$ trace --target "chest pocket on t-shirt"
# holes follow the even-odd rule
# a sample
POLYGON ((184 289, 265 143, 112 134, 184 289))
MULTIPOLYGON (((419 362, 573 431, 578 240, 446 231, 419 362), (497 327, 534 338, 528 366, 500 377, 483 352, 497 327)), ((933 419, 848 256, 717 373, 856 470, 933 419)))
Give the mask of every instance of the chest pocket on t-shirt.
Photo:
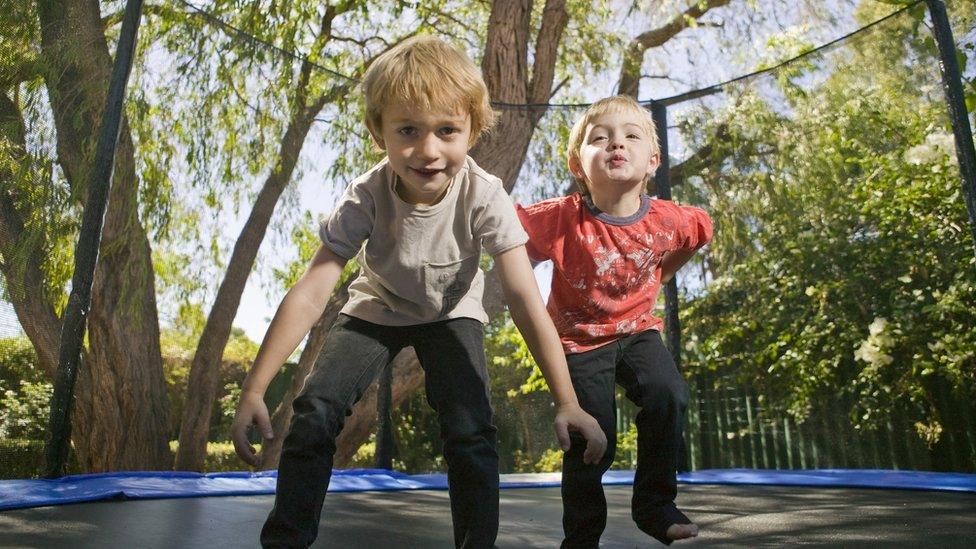
POLYGON ((428 303, 438 312, 437 318, 443 317, 455 308, 460 301, 468 292, 479 265, 479 255, 473 255, 457 261, 442 263, 425 263, 424 268, 425 286, 428 303))

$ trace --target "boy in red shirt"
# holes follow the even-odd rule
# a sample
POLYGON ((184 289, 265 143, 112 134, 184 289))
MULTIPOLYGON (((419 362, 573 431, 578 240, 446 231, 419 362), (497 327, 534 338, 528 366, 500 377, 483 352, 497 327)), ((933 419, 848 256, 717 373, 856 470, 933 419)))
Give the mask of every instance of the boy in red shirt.
POLYGON ((564 540, 561 547, 597 547, 606 523, 607 508, 601 480, 614 459, 616 436, 615 382, 625 389, 627 397, 641 408, 635 419, 638 436, 638 454, 632 505, 633 518, 640 529, 663 543, 696 536, 699 528, 675 507, 677 455, 688 398, 686 386, 660 336, 663 320, 653 314, 659 290, 712 236, 712 221, 703 210, 649 197, 643 192, 661 157, 651 115, 630 97, 616 96, 595 102, 572 128, 567 153, 569 167, 580 187, 580 194, 546 200, 527 207, 517 206, 519 217, 530 238, 526 248, 533 261, 553 260, 553 277, 548 307, 565 351, 572 382, 582 408, 597 419, 607 436, 608 448, 599 464, 584 464, 582 440, 574 439, 570 450, 564 454, 562 487, 564 540))

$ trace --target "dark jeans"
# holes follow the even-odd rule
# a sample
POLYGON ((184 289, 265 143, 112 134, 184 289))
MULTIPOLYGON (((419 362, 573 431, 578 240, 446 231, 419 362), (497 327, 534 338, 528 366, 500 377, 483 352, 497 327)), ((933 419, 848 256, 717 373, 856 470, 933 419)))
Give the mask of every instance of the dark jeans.
POLYGON ((645 331, 621 339, 611 344, 586 352, 567 355, 569 370, 580 405, 598 421, 607 436, 608 448, 599 464, 584 465, 582 456, 586 441, 573 432, 571 449, 564 454, 562 483, 564 540, 562 547, 597 547, 607 519, 607 506, 601 479, 614 460, 616 447, 616 420, 615 383, 624 388, 626 396, 641 409, 636 417, 638 452, 632 503, 632 516, 640 529, 666 543, 665 532, 670 524, 688 521, 675 509, 677 456, 681 441, 683 419, 688 401, 688 389, 658 331, 645 331))
POLYGON ((279 466, 275 504, 262 531, 261 540, 264 547, 307 547, 315 540, 324 499, 331 475, 336 439, 346 418, 380 369, 386 365, 406 346, 413 346, 425 372, 427 400, 438 415, 446 463, 456 546, 465 548, 492 547, 498 530, 498 459, 483 344, 483 325, 476 320, 463 318, 412 326, 382 326, 341 314, 330 332, 321 354, 301 393, 294 401, 294 416, 283 447, 279 466))

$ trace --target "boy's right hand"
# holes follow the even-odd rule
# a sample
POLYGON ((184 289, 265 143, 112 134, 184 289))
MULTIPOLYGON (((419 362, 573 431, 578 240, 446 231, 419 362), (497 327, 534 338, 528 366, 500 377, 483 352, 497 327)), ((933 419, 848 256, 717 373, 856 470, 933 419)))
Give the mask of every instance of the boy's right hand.
POLYGON ((595 418, 586 412, 576 404, 557 406, 555 425, 557 437, 564 452, 569 450, 571 445, 569 430, 578 431, 587 442, 583 457, 584 464, 598 464, 603 457, 608 444, 606 435, 595 418))
POLYGON ((240 400, 231 429, 231 435, 237 455, 250 465, 256 467, 260 465, 260 458, 248 439, 248 433, 252 425, 257 425, 263 437, 266 441, 273 438, 269 414, 262 395, 246 391, 241 393, 240 400))

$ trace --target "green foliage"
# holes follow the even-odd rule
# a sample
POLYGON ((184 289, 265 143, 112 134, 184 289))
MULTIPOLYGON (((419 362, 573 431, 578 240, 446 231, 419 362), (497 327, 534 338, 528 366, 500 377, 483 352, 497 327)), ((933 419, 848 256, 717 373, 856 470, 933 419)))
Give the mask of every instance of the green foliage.
POLYGON ((46 379, 46 374, 41 370, 36 352, 30 340, 25 336, 0 339, 0 386, 13 387, 23 381, 35 383, 46 379))
POLYGON ((563 453, 561 449, 557 448, 547 448, 542 454, 529 472, 537 472, 541 473, 548 472, 558 472, 562 470, 562 463, 563 453))
MULTIPOLYGON (((176 328, 162 330, 160 337, 163 357, 163 367, 171 413, 171 438, 178 438, 187 384, 196 343, 203 328, 205 318, 199 307, 183 306, 176 328)), ((216 398, 220 405, 214 407, 210 430, 210 440, 226 440, 233 420, 233 408, 236 404, 240 386, 257 352, 258 345, 247 337, 241 329, 234 328, 224 352, 218 382, 222 389, 217 391, 216 398)))
MULTIPOLYGON (((204 462, 203 472, 207 473, 222 472, 231 472, 247 470, 248 466, 237 455, 232 442, 208 442, 207 447, 206 456, 204 462)), ((178 441, 173 440, 169 442, 169 447, 174 459, 179 446, 178 441)), ((257 451, 260 451, 260 442, 253 445, 257 451)))
POLYGON ((48 382, 33 382, 22 380, 19 384, 18 390, 6 389, 0 383, 0 388, 3 392, 0 402, 0 438, 10 438, 42 440, 46 437, 50 412, 50 400, 53 393, 53 385, 48 382))
MULTIPOLYGON (((0 441, 0 479, 20 479, 37 478, 43 473, 44 461, 44 440, 10 438, 2 437, 0 441)), ((208 442, 203 471, 207 473, 222 472, 234 472, 248 469, 247 465, 238 458, 231 442, 208 442)), ((69 450, 67 469, 68 474, 84 473, 78 463, 74 452, 69 450)), ((174 440, 169 442, 169 448, 174 458, 179 443, 174 440)), ((260 444, 254 444, 256 449, 260 450, 260 444)))
MULTIPOLYGON (((43 440, 0 437, 0 479, 26 479, 39 477, 43 472, 45 463, 44 448, 45 444, 43 440)), ((82 473, 73 450, 69 449, 67 464, 67 474, 73 474, 82 473)))
POLYGON ((617 442, 615 458, 611 468, 616 469, 631 470, 636 468, 637 432, 635 423, 631 423, 626 431, 617 433, 617 442))
POLYGON ((682 319, 690 371, 713 370, 734 374, 738 383, 755 387, 765 400, 768 412, 787 411, 800 421, 832 402, 851 397, 850 421, 858 428, 876 428, 897 408, 916 421, 919 435, 933 445, 949 423, 959 423, 944 406, 944 389, 966 402, 976 396, 976 291, 973 246, 937 73, 932 42, 918 32, 914 18, 903 18, 833 58, 828 70, 813 63, 779 82, 784 101, 762 96, 753 88, 742 89, 726 111, 710 113, 688 125, 692 140, 705 141, 723 123, 729 135, 715 161, 691 181, 707 191, 717 230, 709 259, 715 276, 704 297, 684 307, 682 319), (910 63, 890 62, 915 56, 920 60, 910 63))
POLYGON ((39 366, 37 355, 31 343, 25 336, 17 337, 0 339, 0 438, 34 438, 42 441, 48 427, 49 403, 53 387, 39 366))
POLYGON ((515 397, 518 393, 529 394, 538 391, 548 391, 548 387, 542 373, 531 354, 520 332, 506 312, 495 322, 489 326, 486 341, 486 352, 491 358, 492 365, 498 369, 517 370, 527 371, 527 379, 516 388, 511 388, 506 391, 509 398, 515 397))

